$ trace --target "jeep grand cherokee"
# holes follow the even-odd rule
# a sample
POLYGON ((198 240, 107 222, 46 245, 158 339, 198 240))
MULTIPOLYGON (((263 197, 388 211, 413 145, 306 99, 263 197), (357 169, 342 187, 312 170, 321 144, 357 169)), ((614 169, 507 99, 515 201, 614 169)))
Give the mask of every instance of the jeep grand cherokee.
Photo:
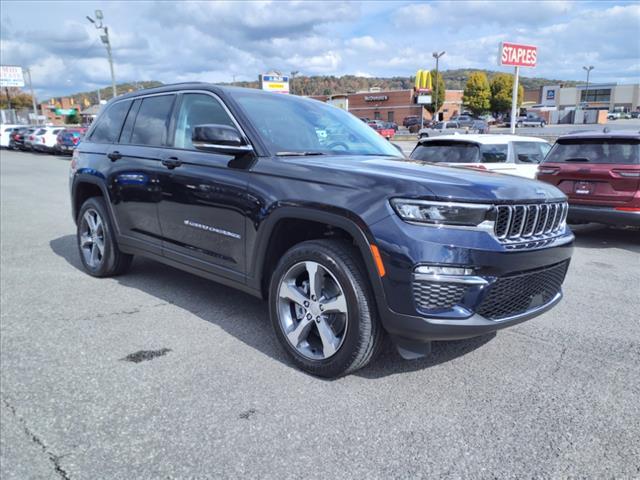
POLYGON ((543 313, 558 303, 573 247, 573 234, 566 228, 567 199, 557 188, 540 182, 491 173, 449 168, 405 158, 392 145, 353 115, 315 100, 245 89, 194 83, 161 87, 116 97, 105 107, 72 157, 70 180, 73 217, 77 225, 77 242, 81 260, 88 274, 101 277, 125 273, 134 255, 145 256, 266 299, 277 339, 296 365, 314 374, 333 378, 365 366, 379 349, 384 335, 389 335, 405 358, 426 354, 431 341, 468 338, 510 326, 543 313))

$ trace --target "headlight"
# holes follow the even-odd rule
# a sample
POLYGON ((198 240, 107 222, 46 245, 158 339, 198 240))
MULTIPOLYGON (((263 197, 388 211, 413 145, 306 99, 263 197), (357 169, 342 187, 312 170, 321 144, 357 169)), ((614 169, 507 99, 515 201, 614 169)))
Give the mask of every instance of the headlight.
POLYGON ((408 222, 414 222, 435 225, 442 225, 489 228, 493 225, 494 215, 494 209, 492 205, 462 203, 450 202, 439 202, 405 199, 392 199, 391 203, 394 209, 401 218, 408 222))

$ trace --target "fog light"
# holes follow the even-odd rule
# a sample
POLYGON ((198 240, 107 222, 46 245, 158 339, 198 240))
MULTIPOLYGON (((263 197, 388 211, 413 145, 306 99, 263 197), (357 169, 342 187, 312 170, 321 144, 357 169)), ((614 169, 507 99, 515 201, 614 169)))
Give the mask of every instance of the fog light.
POLYGON ((423 265, 415 268, 415 273, 433 275, 458 275, 456 276, 473 275, 473 268, 455 267, 447 267, 437 266, 423 265))

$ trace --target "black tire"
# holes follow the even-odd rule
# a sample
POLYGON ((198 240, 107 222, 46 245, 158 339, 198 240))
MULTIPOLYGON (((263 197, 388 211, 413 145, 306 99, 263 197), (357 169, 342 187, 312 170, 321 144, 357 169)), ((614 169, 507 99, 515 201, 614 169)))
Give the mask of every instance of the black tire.
POLYGON ((516 124, 516 128, 521 128, 523 127, 523 123, 521 122, 517 122, 516 124))
POLYGON ((86 272, 95 277, 107 277, 119 275, 125 273, 129 268, 133 259, 132 255, 126 254, 120 251, 116 242, 114 229, 103 197, 92 197, 84 202, 78 214, 76 240, 81 261, 86 272), (100 218, 102 226, 102 231, 103 253, 96 265, 91 265, 85 256, 82 245, 82 237, 84 233, 83 224, 83 218, 87 212, 94 212, 98 214, 100 218))
POLYGON ((384 331, 378 319, 377 310, 369 281, 358 251, 350 243, 340 240, 311 240, 296 245, 284 254, 271 276, 269 292, 269 306, 271 322, 278 340, 295 365, 307 372, 321 377, 334 378, 351 373, 363 367, 371 361, 379 351, 384 339, 384 331), (302 355, 288 340, 280 322, 278 308, 280 283, 291 268, 295 265, 306 261, 316 262, 331 273, 339 283, 343 290, 347 301, 348 323, 342 344, 331 357, 320 360, 312 360, 302 355))

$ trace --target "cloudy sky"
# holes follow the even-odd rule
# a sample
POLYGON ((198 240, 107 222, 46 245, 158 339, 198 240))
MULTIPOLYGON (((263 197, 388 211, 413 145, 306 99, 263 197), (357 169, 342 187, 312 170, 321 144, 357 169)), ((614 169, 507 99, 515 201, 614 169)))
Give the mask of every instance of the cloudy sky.
POLYGON ((584 78, 583 65, 593 65, 592 81, 628 83, 640 81, 640 3, 619 1, 583 2, 563 1, 382 2, 181 2, 31 2, 1 0, 1 63, 30 67, 37 94, 41 98, 109 86, 110 78, 106 55, 95 28, 84 18, 101 7, 111 35, 117 81, 158 80, 168 83, 190 80, 219 82, 256 79, 258 74, 271 68, 286 72, 297 70, 306 75, 337 75, 350 74, 374 76, 412 75, 419 68, 432 67, 431 51, 445 50, 446 54, 441 60, 442 69, 483 68, 498 70, 496 58, 499 41, 506 40, 527 43, 539 46, 538 66, 524 75, 580 80, 584 78))

